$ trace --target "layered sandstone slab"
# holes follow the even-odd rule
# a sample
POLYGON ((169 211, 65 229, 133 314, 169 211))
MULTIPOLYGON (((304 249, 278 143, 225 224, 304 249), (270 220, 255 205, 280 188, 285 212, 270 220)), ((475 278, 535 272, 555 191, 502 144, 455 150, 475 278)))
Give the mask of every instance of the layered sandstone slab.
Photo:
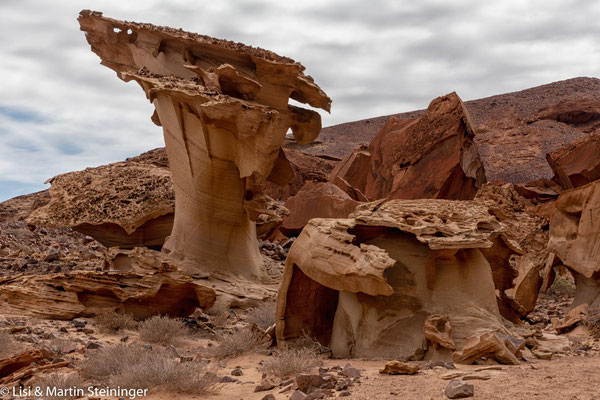
POLYGON ((390 118, 378 133, 369 146, 370 157, 370 169, 367 173, 366 183, 364 193, 368 199, 392 198, 407 199, 429 198, 450 199, 472 199, 480 186, 486 181, 484 169, 476 146, 473 141, 474 133, 468 112, 455 92, 432 101, 424 115, 420 119, 408 120, 390 118))
POLYGON ((49 227, 68 227, 93 237, 107 247, 116 246, 127 248, 142 246, 160 249, 172 228, 175 202, 173 184, 168 170, 147 162, 126 161, 59 175, 47 181, 52 184, 49 190, 50 200, 47 204, 34 210, 25 220, 30 225, 49 227))
POLYGON ((289 166, 281 155, 281 145, 289 128, 299 143, 307 143, 315 139, 321 128, 320 114, 288 104, 290 98, 329 111, 331 100, 303 71, 304 67, 299 63, 266 50, 165 27, 116 20, 104 17, 99 12, 81 11, 79 22, 93 51, 101 58, 102 64, 116 71, 120 79, 139 83, 156 110, 151 120, 162 126, 175 190, 175 213, 173 229, 163 248, 170 256, 195 266, 197 271, 223 271, 250 278, 262 278, 263 260, 258 250, 255 220, 269 205, 262 188, 271 175, 278 185, 292 177, 289 166), (284 173, 272 173, 275 165, 282 169, 284 173))
POLYGON ((4 313, 52 319, 70 319, 83 316, 90 316, 103 308, 113 308, 131 314, 139 320, 158 314, 179 317, 190 315, 198 307, 205 309, 210 308, 215 302, 216 294, 213 289, 197 283, 179 271, 154 269, 143 273, 108 271, 97 272, 87 271, 75 271, 64 273, 45 275, 19 275, 0 279, 0 304, 4 313))
POLYGON ((565 189, 575 188, 584 185, 600 178, 600 131, 577 140, 547 154, 547 158, 548 162, 555 174, 554 179, 565 189))
MULTIPOLYGON (((330 347, 335 357, 382 357, 392 354, 403 359, 420 353, 431 359, 452 359, 453 353, 462 351, 466 344, 489 332, 508 334, 503 326, 496 299, 492 269, 480 250, 494 246, 494 240, 502 235, 503 227, 482 203, 471 201, 421 200, 391 200, 362 204, 346 219, 312 219, 290 249, 278 297, 277 314, 277 337, 280 344, 307 334, 330 347), (437 345, 423 348, 426 338, 437 345)), ((495 357, 499 349, 482 348, 478 354, 495 357)), ((503 355, 499 361, 507 362, 503 355)))

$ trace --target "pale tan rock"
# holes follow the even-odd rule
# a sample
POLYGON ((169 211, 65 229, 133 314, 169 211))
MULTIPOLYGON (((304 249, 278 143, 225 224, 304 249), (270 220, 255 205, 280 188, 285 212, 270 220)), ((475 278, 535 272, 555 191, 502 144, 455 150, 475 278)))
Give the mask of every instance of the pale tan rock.
POLYGON ((464 381, 471 380, 487 380, 491 379, 491 375, 490 374, 476 373, 472 373, 470 374, 466 374, 462 376, 462 380, 466 380, 464 381))
POLYGON ((447 316, 432 315, 427 318, 424 327, 424 338, 436 348, 439 346, 452 350, 456 350, 456 346, 453 341, 451 335, 451 326, 447 316))
POLYGON ((597 277, 600 270, 600 229, 598 229, 598 211, 600 207, 600 179, 591 183, 574 189, 563 191, 555 203, 557 209, 550 220, 550 236, 548 244, 549 251, 553 252, 553 257, 548 259, 547 267, 544 275, 545 288, 549 288, 554 276, 553 266, 557 265, 554 256, 575 275, 576 290, 573 308, 585 303, 590 305, 600 296, 600 282, 597 277))
POLYGON ((439 378, 445 380, 450 380, 459 378, 467 374, 467 372, 461 371, 451 371, 449 372, 444 373, 440 375, 439 374, 439 378))
POLYGON ((519 361, 515 354, 516 350, 511 345, 507 337, 496 332, 488 332, 481 335, 474 335, 468 338, 466 343, 460 352, 455 352, 453 358, 455 363, 470 364, 480 357, 490 357, 501 363, 510 365, 519 364, 519 361))
MULTIPOLYGON (((461 350, 471 335, 489 332, 508 334, 502 324, 495 295, 492 274, 489 264, 479 249, 493 246, 493 240, 501 235, 503 227, 489 212, 486 206, 474 201, 422 200, 391 200, 362 204, 346 219, 314 219, 309 222, 290 249, 278 297, 277 316, 277 340, 282 345, 306 334, 331 348, 335 357, 382 357, 392 352, 402 358, 408 358, 421 349, 425 338, 425 322, 430 315, 446 315, 451 328, 449 335, 456 348, 461 350)), ((424 355, 426 359, 450 360, 453 352, 450 348, 429 346, 424 355)), ((450 341, 445 338, 444 343, 451 348, 450 341)))
POLYGON ((101 13, 83 10, 78 20, 92 49, 102 60, 102 64, 116 71, 120 79, 138 82, 156 109, 153 121, 162 126, 175 190, 175 213, 173 229, 162 249, 172 257, 184 261, 198 271, 223 272, 252 279, 261 279, 264 275, 262 258, 258 250, 254 216, 264 207, 262 190, 277 160, 286 131, 291 129, 298 143, 307 143, 315 139, 321 128, 320 114, 287 104, 290 98, 329 111, 331 100, 303 71, 304 67, 290 59, 265 50, 170 28, 104 18, 101 13))
POLYGON ((34 210, 26 219, 27 224, 36 226, 53 227, 66 226, 93 237, 106 246, 119 246, 125 248, 144 246, 160 249, 165 239, 171 232, 175 202, 171 178, 168 170, 152 164, 133 162, 121 162, 59 175, 47 181, 51 183, 50 194, 50 201, 45 205, 34 210))
POLYGON ((413 375, 419 371, 420 367, 416 364, 408 363, 397 361, 390 361, 385 364, 384 368, 379 371, 380 374, 399 375, 413 375))

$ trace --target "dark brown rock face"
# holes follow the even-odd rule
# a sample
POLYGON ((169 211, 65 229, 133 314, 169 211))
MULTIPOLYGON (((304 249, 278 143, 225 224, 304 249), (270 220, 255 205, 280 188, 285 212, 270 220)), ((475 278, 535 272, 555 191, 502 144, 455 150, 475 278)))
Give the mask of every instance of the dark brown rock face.
POLYGON ((458 95, 452 93, 433 100, 425 114, 417 120, 403 120, 394 118, 389 119, 368 147, 371 155, 370 170, 366 180, 365 195, 370 199, 388 198, 409 199, 429 198, 448 199, 472 199, 480 186, 485 182, 485 173, 473 139, 474 135, 469 115, 458 95))

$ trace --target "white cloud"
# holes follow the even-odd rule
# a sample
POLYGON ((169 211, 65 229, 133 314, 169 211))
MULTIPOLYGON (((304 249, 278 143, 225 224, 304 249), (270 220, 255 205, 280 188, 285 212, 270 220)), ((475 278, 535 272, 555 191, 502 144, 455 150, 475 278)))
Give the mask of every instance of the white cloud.
MULTIPOLYGON (((333 100, 332 115, 323 114, 324 125, 426 107, 430 99, 455 90, 466 100, 520 89, 571 77, 595 75, 600 62, 599 35, 600 3, 581 0, 545 1, 509 1, 483 2, 475 0, 373 1, 316 1, 241 0, 229 1, 183 0, 159 1, 90 0, 84 5, 111 17, 171 26, 269 49, 300 61, 333 100)), ((42 188, 42 182, 55 174, 116 161, 162 145, 162 132, 149 121, 152 108, 137 85, 120 81, 111 70, 99 65, 99 59, 90 50, 76 20, 82 3, 65 0, 46 2, 27 0, 1 2, 0 81, 0 201, 15 194, 15 187, 24 192, 42 188)))

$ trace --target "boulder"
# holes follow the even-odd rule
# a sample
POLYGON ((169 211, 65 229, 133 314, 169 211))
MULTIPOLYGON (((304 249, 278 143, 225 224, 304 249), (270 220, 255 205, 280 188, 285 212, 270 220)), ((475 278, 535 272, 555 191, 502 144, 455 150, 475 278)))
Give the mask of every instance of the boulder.
MULTIPOLYGON (((277 339, 280 346, 305 335, 316 338, 320 343, 331 348, 335 357, 383 357, 392 353, 404 360, 421 349, 425 340, 425 323, 432 315, 445 315, 451 327, 448 335, 458 351, 462 350, 473 335, 480 336, 490 332, 510 335, 503 326, 496 300, 492 269, 480 249, 492 248, 494 239, 502 236, 503 227, 482 203, 471 201, 424 200, 383 200, 361 205, 346 219, 311 219, 290 249, 278 297, 277 312, 277 339)), ((424 355, 426 359, 452 360, 452 348, 428 346, 424 355)))
MULTIPOLYGON (((546 158, 554 173, 553 179, 561 185, 565 189, 570 189, 582 186, 596 180, 600 179, 600 132, 594 132, 575 141, 567 144, 547 154, 546 158)), ((600 106, 597 110, 600 111, 600 106)))
POLYGON ((160 249, 172 229, 175 201, 172 180, 168 170, 149 163, 130 161, 116 163, 55 176, 48 181, 52 185, 49 190, 50 200, 47 204, 34 210, 26 219, 27 224, 45 227, 68 227, 93 237, 107 247, 116 246, 127 248, 142 246, 160 249))
POLYGON ((302 229, 308 222, 311 218, 346 218, 356 207, 360 203, 354 200, 345 192, 337 186, 330 182, 318 182, 308 181, 296 195, 288 198, 285 204, 285 208, 289 209, 290 213, 284 220, 280 229, 286 236, 294 236, 299 234, 302 229))
POLYGON ((105 17, 99 12, 85 10, 80 13, 78 21, 93 52, 99 56, 102 64, 116 71, 120 80, 137 82, 156 109, 151 121, 162 127, 175 191, 175 212, 172 230, 162 248, 172 258, 185 261, 194 272, 221 272, 258 281, 265 277, 264 264, 258 247, 255 222, 268 203, 263 190, 266 181, 273 173, 274 166, 279 165, 271 179, 280 184, 293 177, 280 148, 289 128, 299 143, 309 143, 317 137, 321 129, 321 118, 317 112, 288 104, 290 99, 329 111, 331 100, 303 71, 304 67, 295 61, 266 50, 170 28, 117 20, 105 17))
POLYGON ((478 188, 486 181, 484 169, 477 148, 473 140, 474 134, 469 115, 461 100, 455 92, 432 101, 424 115, 417 120, 404 120, 392 117, 384 125, 370 144, 369 151, 371 155, 364 193, 370 199, 392 198, 407 199, 432 198, 445 199, 473 199, 478 188))
POLYGON ((448 383, 445 389, 444 393, 448 399, 453 399, 466 398, 474 396, 474 385, 464 382, 460 380, 453 380, 448 383))
POLYGON ((360 146, 354 150, 337 164, 329 176, 329 180, 347 193, 353 199, 359 201, 369 201, 364 194, 367 182, 367 172, 370 168, 371 156, 367 146, 360 146))
POLYGON ((413 375, 417 373, 420 369, 419 365, 415 364, 402 362, 398 361, 390 361, 385 364, 384 368, 379 371, 380 374, 399 375, 413 375))

